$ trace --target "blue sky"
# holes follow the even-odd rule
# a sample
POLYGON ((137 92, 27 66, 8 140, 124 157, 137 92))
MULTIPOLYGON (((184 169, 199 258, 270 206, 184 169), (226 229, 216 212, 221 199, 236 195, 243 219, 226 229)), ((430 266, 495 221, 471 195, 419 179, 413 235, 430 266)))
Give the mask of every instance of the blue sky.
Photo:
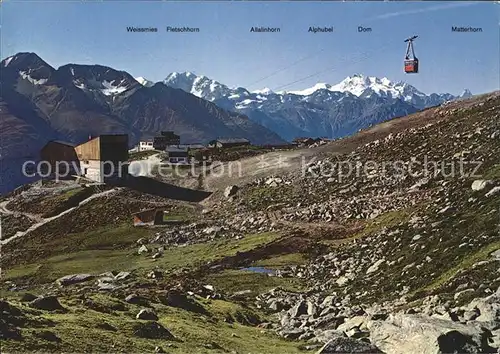
POLYGON ((492 91, 500 87, 499 67, 500 43, 499 33, 500 3, 431 2, 189 2, 44 2, 23 2, 15 0, 4 0, 2 5, 1 54, 3 58, 21 51, 35 52, 54 67, 69 63, 105 65, 156 81, 161 80, 173 71, 190 71, 210 77, 230 86, 241 86, 251 90, 267 87, 276 90, 294 90, 312 86, 318 82, 336 83, 355 73, 406 81, 424 92, 448 92, 457 94, 467 87, 474 93, 492 91), (421 62, 421 74, 407 75, 402 72, 402 62, 405 50, 404 38, 414 34, 420 35, 415 44, 416 53, 421 62), (167 25, 200 27, 201 33, 168 34, 164 31, 167 25), (127 33, 126 26, 159 27, 159 33, 127 33), (451 26, 483 27, 483 33, 451 33, 451 26), (281 27, 281 33, 249 33, 251 26, 281 27), (334 26, 334 33, 307 33, 308 26, 334 26), (373 28, 371 33, 358 33, 356 28, 360 25, 373 28))

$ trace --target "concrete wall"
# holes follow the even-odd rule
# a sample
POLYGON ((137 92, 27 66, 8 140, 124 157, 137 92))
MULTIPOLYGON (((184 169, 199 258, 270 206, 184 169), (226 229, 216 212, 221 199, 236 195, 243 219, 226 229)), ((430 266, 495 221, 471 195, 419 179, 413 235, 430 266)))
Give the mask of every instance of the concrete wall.
POLYGON ((82 175, 83 176, 87 178, 100 183, 104 183, 104 179, 101 167, 101 161, 97 160, 81 160, 80 163, 80 168, 82 175))

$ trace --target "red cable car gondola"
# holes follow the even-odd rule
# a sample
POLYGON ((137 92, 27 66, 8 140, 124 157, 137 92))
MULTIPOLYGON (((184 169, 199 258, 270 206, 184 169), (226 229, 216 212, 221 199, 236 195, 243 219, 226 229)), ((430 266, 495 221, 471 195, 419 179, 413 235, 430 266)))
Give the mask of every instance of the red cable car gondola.
POLYGON ((408 42, 406 53, 405 57, 404 66, 405 73, 418 73, 419 66, 419 62, 415 55, 413 45, 413 40, 417 38, 419 36, 414 36, 405 40, 405 42, 408 42))

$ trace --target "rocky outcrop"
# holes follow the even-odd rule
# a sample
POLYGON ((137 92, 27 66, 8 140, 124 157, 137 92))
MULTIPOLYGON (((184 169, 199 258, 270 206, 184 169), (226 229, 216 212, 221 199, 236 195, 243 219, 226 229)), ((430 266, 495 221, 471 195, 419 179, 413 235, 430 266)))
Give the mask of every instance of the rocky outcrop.
POLYGON ((441 352, 446 353, 482 353, 493 352, 488 343, 488 338, 492 335, 480 326, 470 324, 466 325, 450 321, 416 315, 407 315, 397 314, 389 316, 386 321, 373 321, 368 324, 371 342, 387 354, 419 353, 426 354, 432 354, 441 352))
POLYGON ((373 345, 368 342, 349 338, 345 337, 339 337, 331 340, 322 347, 316 354, 334 354, 357 353, 365 353, 369 354, 382 353, 377 347, 373 345))
POLYGON ((159 323, 154 321, 150 321, 148 322, 142 322, 137 324, 133 326, 133 332, 135 336, 143 338, 154 339, 173 340, 174 338, 171 332, 159 323))
POLYGON ((65 310, 63 306, 60 303, 57 297, 55 296, 41 296, 30 302, 30 306, 34 308, 43 310, 52 311, 65 310))
POLYGON ((158 317, 155 312, 151 309, 141 309, 137 315, 136 316, 137 319, 143 320, 147 320, 154 321, 158 320, 158 317))
POLYGON ((96 277, 90 274, 74 274, 72 275, 68 275, 60 278, 55 281, 59 284, 59 285, 64 286, 75 284, 88 281, 96 277))

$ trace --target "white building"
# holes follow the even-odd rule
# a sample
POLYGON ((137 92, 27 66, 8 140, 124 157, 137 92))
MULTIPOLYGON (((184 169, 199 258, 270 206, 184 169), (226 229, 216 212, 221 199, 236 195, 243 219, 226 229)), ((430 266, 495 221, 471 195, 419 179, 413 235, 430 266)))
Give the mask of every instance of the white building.
POLYGON ((175 146, 168 146, 165 151, 168 162, 172 164, 188 164, 189 162, 189 148, 187 147, 175 146))
POLYGON ((99 136, 79 145, 74 148, 78 159, 80 163, 81 176, 99 183, 106 183, 113 180, 118 180, 126 178, 128 174, 128 136, 124 134, 116 135, 103 135, 99 136))
POLYGON ((153 143, 153 141, 149 141, 149 140, 147 141, 141 141, 139 142, 138 151, 143 151, 154 150, 153 143))

